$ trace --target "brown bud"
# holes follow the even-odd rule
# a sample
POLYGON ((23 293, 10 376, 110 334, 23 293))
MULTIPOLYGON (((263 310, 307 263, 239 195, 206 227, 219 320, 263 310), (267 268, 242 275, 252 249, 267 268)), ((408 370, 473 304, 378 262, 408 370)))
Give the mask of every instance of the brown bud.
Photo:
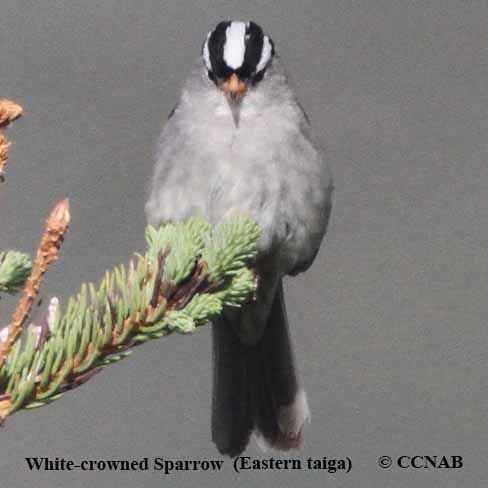
POLYGON ((5 126, 19 117, 20 117, 23 111, 22 107, 14 102, 6 99, 0 99, 0 126, 5 126))

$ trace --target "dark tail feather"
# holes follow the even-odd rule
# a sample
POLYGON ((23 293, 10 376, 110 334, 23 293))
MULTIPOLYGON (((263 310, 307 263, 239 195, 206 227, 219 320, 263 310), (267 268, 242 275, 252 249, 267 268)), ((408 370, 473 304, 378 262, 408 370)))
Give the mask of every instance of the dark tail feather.
POLYGON ((250 401, 248 360, 247 349, 240 341, 229 320, 223 316, 212 323, 214 364, 213 369, 212 426, 212 438, 220 453, 235 457, 242 452, 248 443, 254 425, 250 401))
POLYGON ((232 456, 240 454, 246 447, 252 430, 256 429, 267 445, 284 450, 300 447, 303 441, 302 427, 309 414, 305 392, 300 390, 294 366, 292 349, 288 328, 281 280, 260 342, 252 346, 242 344, 229 321, 224 318, 218 320, 213 326, 214 352, 214 386, 212 420, 212 436, 220 452, 232 456))

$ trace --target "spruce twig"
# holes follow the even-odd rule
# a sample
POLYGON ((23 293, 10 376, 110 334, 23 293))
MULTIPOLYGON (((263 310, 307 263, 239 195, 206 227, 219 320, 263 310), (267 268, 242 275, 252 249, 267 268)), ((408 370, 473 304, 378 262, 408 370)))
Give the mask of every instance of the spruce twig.
MULTIPOLYGON (((32 264, 29 257, 27 255, 14 251, 8 251, 6 252, 0 252, 0 291, 10 293, 15 293, 24 285, 31 270, 32 264)), ((0 129, 7 126, 21 115, 23 111, 22 107, 14 102, 6 99, 0 99, 0 129)), ((4 169, 8 158, 8 151, 11 144, 8 140, 4 133, 0 130, 0 182, 4 181, 5 177, 4 169)))
MULTIPOLYGON (((0 99, 0 128, 8 126, 11 122, 20 117, 23 111, 22 107, 14 102, 4 99, 0 99)), ((5 177, 5 168, 8 158, 8 151, 11 144, 3 132, 0 130, 0 182, 4 181, 5 177)))
POLYGON ((46 271, 49 264, 53 261, 57 259, 59 249, 69 225, 70 216, 69 211, 69 201, 66 199, 58 203, 52 211, 46 222, 46 228, 38 249, 32 272, 28 280, 24 289, 23 294, 12 317, 11 323, 8 327, 8 334, 6 340, 0 344, 0 370, 5 362, 7 356, 13 345, 20 335, 23 326, 30 312, 33 303, 38 293, 42 277, 46 271))
POLYGON ((8 150, 11 144, 8 140, 4 133, 0 131, 0 182, 3 182, 5 178, 5 168, 8 158, 8 150))

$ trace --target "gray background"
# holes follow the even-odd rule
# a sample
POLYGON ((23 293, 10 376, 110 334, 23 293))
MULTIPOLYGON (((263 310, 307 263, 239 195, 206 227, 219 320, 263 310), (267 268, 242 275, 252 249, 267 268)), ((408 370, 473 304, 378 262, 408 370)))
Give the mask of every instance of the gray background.
MULTIPOLYGON (((25 118, 10 131, 13 141, 7 183, 0 188, 0 249, 15 247, 33 253, 48 211, 57 200, 68 195, 72 206, 72 226, 60 258, 41 288, 45 297, 56 295, 63 301, 85 281, 99 281, 104 270, 127 260, 131 252, 144 249, 144 204, 158 132, 179 94, 180 87, 208 29, 224 18, 253 18, 270 33, 296 84, 298 95, 327 148, 336 186, 332 219, 326 242, 310 272, 286 283, 286 294, 299 365, 309 392, 313 421, 307 432, 307 447, 294 457, 351 456, 353 472, 330 475, 319 472, 248 472, 235 475, 228 460, 221 473, 137 473, 28 472, 24 456, 70 457, 76 460, 154 457, 194 459, 220 459, 208 436, 211 381, 209 328, 200 329, 193 337, 174 337, 141 347, 134 355, 44 410, 16 413, 1 432, 0 469, 3 487, 259 486, 270 487, 480 487, 487 481, 488 429, 486 422, 487 381, 488 177, 487 150, 488 9, 485 2, 455 1, 216 1, 96 0, 73 2, 58 0, 2 0, 0 10, 0 96, 13 98, 25 106, 25 118), (381 455, 463 455, 463 470, 379 470, 376 459, 381 455)), ((2 299, 1 322, 7 322, 14 301, 2 299)), ((264 456, 253 443, 247 452, 253 456, 264 456)))

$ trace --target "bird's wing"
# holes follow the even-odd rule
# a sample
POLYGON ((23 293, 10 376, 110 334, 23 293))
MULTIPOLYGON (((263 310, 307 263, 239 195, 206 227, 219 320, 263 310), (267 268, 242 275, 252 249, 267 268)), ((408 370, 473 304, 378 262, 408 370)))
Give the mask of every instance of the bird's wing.
POLYGON ((312 264, 316 257, 320 249, 321 244, 323 237, 325 234, 329 223, 332 207, 332 201, 330 200, 323 210, 324 214, 324 227, 323 232, 318 233, 317 243, 314 247, 314 252, 306 257, 306 259, 298 260, 292 269, 286 273, 291 276, 295 276, 301 273, 306 271, 312 264))

